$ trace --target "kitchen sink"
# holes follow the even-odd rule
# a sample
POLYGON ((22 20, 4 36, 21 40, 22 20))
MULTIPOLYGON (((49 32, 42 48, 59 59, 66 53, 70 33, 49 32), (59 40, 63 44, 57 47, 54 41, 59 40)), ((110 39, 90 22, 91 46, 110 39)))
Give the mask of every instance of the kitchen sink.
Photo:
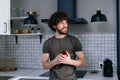
MULTIPOLYGON (((86 70, 77 70, 76 73, 78 79, 76 80, 81 80, 78 78, 81 78, 82 79, 85 75, 87 72, 86 70)), ((39 79, 33 78, 21 78, 18 80, 49 80, 48 78, 46 79, 47 78, 41 79, 37 78, 39 79)), ((49 73, 51 72, 48 71, 39 76, 42 77, 49 77, 49 73)), ((0 78, 0 80, 1 80, 1 79, 0 78)))
MULTIPOLYGON (((87 72, 86 70, 77 70, 76 72, 77 78, 83 78, 87 72)), ((47 71, 49 72, 46 72, 39 76, 44 77, 49 77, 49 73, 51 72, 47 71)))
POLYGON ((26 78, 22 78, 18 80, 50 80, 48 79, 34 79, 26 78))

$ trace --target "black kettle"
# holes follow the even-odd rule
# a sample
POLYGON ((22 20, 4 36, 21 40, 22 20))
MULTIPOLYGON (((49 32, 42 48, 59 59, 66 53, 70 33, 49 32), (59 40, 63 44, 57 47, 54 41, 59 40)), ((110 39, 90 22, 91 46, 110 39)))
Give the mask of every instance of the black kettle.
POLYGON ((104 66, 103 64, 103 76, 108 77, 112 77, 113 75, 113 68, 112 64, 113 64, 111 60, 107 58, 105 58, 103 62, 104 66))

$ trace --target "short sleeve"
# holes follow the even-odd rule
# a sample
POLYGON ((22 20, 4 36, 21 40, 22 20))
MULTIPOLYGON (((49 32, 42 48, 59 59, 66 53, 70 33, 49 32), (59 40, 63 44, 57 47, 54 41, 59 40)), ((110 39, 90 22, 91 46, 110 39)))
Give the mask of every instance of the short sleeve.
POLYGON ((49 53, 49 40, 46 40, 43 45, 43 51, 42 49, 43 53, 49 53))
POLYGON ((80 42, 80 40, 75 37, 73 38, 74 50, 77 51, 82 51, 82 46, 80 42))
POLYGON ((79 40, 77 39, 75 46, 75 51, 82 51, 82 46, 79 40))

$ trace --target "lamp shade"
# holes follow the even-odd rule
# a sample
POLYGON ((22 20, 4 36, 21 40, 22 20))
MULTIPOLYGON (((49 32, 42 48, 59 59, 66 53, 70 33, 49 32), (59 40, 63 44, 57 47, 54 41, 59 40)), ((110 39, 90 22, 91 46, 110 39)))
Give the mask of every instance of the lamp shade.
POLYGON ((107 21, 107 17, 103 14, 102 15, 101 10, 97 10, 96 14, 92 16, 91 21, 92 22, 106 22, 107 21))
POLYGON ((29 11, 31 12, 27 12, 28 16, 29 17, 25 18, 24 23, 24 25, 37 25, 38 23, 37 19, 35 18, 36 12, 29 11))

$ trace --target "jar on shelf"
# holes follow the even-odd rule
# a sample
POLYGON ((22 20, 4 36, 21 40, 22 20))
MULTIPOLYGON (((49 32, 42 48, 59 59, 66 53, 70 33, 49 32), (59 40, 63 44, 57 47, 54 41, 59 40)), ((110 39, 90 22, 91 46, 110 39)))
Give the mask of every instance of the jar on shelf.
POLYGON ((37 28, 37 33, 41 33, 40 28, 37 28))
POLYGON ((35 29, 32 27, 31 29, 31 33, 35 33, 35 29))
POLYGON ((24 8, 20 7, 19 10, 19 16, 22 17, 24 16, 24 8))
POLYGON ((11 17, 16 17, 16 8, 14 7, 12 8, 11 9, 11 17))

